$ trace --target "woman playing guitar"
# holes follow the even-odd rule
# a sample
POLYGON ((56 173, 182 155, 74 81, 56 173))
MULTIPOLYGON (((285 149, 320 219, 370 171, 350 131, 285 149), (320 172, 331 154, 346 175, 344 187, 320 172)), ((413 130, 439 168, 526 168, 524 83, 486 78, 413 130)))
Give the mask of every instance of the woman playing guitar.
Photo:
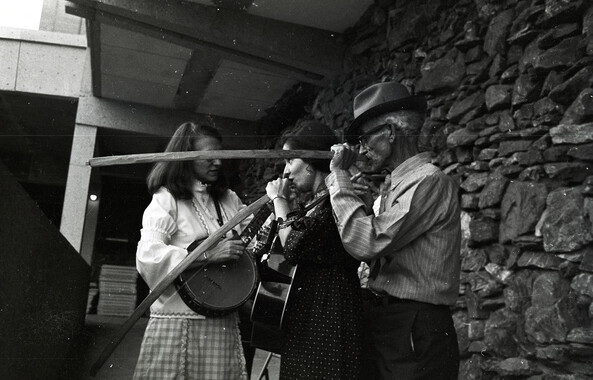
MULTIPOLYGON (((288 200, 292 191, 313 194, 311 201, 317 203, 306 214, 280 227, 278 234, 287 260, 298 267, 293 280, 285 311, 282 327, 284 334, 280 372, 280 379, 359 379, 361 375, 361 291, 357 271, 359 263, 344 251, 333 217, 331 206, 324 181, 329 172, 329 160, 297 159, 286 160, 284 173, 289 177, 270 181, 266 188, 267 195, 273 200, 275 217, 286 221, 290 211, 288 200)), ((337 143, 337 138, 327 126, 313 121, 305 121, 283 137, 283 149, 329 150, 332 145, 337 143)))

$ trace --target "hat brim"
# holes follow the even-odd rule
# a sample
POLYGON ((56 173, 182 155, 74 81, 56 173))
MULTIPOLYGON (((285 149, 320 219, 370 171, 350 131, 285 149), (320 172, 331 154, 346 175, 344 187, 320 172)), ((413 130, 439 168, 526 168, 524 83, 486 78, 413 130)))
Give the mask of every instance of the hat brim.
POLYGON ((374 117, 385 113, 402 110, 412 110, 420 112, 423 114, 426 112, 427 106, 425 99, 421 96, 411 96, 405 98, 383 103, 367 110, 361 114, 346 127, 344 131, 344 139, 350 143, 356 143, 359 135, 360 135, 359 130, 363 123, 374 117))

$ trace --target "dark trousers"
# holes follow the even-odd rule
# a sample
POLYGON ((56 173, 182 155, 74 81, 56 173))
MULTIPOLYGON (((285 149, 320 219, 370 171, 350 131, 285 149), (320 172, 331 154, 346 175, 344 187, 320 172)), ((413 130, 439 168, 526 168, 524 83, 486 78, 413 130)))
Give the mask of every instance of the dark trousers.
POLYGON ((451 313, 448 307, 392 298, 378 298, 374 296, 366 296, 365 301, 365 354, 365 373, 369 374, 368 379, 396 379, 401 380, 412 379, 416 380, 427 379, 457 380, 459 369, 459 353, 456 332, 454 328, 451 313))

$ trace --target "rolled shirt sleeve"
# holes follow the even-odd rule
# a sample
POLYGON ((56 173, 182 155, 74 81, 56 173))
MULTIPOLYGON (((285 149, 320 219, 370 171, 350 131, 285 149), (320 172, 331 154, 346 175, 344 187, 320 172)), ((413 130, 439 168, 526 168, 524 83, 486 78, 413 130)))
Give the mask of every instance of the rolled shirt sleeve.
POLYGON ((380 258, 399 249, 409 243, 436 223, 439 214, 437 198, 440 196, 438 178, 434 175, 427 176, 418 182, 410 185, 397 197, 387 196, 387 204, 385 211, 376 216, 366 214, 364 204, 355 193, 346 171, 337 171, 328 176, 327 182, 338 228, 345 248, 354 257, 362 261, 368 261, 380 258))

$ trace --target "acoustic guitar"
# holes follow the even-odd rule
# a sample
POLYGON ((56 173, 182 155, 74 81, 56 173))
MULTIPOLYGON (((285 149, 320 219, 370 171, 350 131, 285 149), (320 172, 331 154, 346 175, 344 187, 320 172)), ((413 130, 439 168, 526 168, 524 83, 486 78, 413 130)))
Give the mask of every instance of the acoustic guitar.
MULTIPOLYGON (((282 326, 290 293, 297 267, 291 264, 285 259, 280 242, 274 231, 272 234, 275 239, 271 245, 269 254, 263 256, 261 268, 261 280, 256 293, 252 309, 251 318, 253 325, 251 340, 251 345, 281 355, 282 341, 282 326)), ((330 196, 327 190, 321 195, 308 205, 300 205, 299 209, 288 214, 286 221, 279 221, 279 228, 291 226, 296 229, 306 228, 307 212, 330 196)))
MULTIPOLYGON (((199 267, 194 267, 186 270, 175 279, 174 283, 181 298, 188 307, 199 314, 211 317, 219 317, 232 313, 252 297, 258 281, 258 269, 255 259, 251 253, 245 250, 238 260, 219 263, 207 263, 199 267)), ((246 247, 272 212, 268 203, 266 207, 262 207, 254 216, 252 220, 239 236, 246 247)), ((187 250, 191 252, 197 248, 202 240, 191 243, 187 250)))
POLYGON ((281 250, 283 249, 276 238, 270 251, 262 261, 260 269, 260 276, 262 280, 258 286, 252 308, 251 317, 252 324, 251 346, 282 355, 282 325, 294 277, 298 268, 287 262, 281 250))
POLYGON ((256 293, 252 310, 251 317, 252 321, 266 324, 277 329, 281 329, 286 307, 292 284, 297 267, 287 262, 282 253, 271 252, 262 264, 261 275, 262 280, 259 285, 256 293))

